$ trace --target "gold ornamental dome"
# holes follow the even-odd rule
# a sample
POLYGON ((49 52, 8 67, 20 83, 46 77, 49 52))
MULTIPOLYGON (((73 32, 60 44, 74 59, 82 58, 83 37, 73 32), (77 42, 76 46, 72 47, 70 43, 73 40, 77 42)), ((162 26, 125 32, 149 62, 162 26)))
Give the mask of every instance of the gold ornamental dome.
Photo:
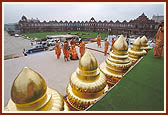
POLYGON ((14 81, 11 90, 11 98, 5 108, 6 111, 57 111, 68 110, 67 106, 64 103, 63 98, 60 93, 53 89, 47 87, 46 83, 39 73, 38 73, 27 67, 24 67, 20 73, 18 75, 14 81))
POLYGON ((142 46, 147 45, 147 41, 148 41, 146 37, 147 36, 143 36, 141 39, 141 44, 144 45, 142 46))
POLYGON ((141 38, 139 37, 134 41, 133 46, 133 48, 131 49, 135 50, 133 51, 140 50, 142 45, 141 44, 141 38))
POLYGON ((126 41, 125 40, 125 39, 123 35, 120 35, 120 36, 115 42, 113 46, 114 53, 115 52, 116 52, 120 54, 124 54, 122 53, 126 54, 128 49, 128 45, 126 41))
POLYGON ((106 82, 106 78, 104 74, 99 70, 97 61, 93 54, 88 50, 87 50, 80 60, 79 62, 79 66, 76 70, 76 71, 71 74, 70 81, 68 85, 66 90, 67 94, 67 102, 76 110, 84 110, 87 108, 103 95, 104 92, 107 91, 108 87, 106 82))
POLYGON ((79 69, 81 69, 83 71, 90 71, 94 70, 98 68, 98 64, 96 58, 89 52, 91 51, 86 51, 84 56, 83 54, 83 58, 80 59, 79 64, 79 69))
POLYGON ((140 57, 144 56, 147 52, 142 48, 141 39, 139 36, 134 42, 132 47, 128 49, 129 58, 132 62, 133 65, 140 57))
POLYGON ((43 96, 46 92, 47 88, 47 86, 43 78, 36 72, 32 70, 27 67, 24 67, 21 72, 16 78, 13 83, 11 91, 11 97, 12 101, 16 104, 24 104, 32 102, 38 99, 43 96))
POLYGON ((139 37, 134 41, 133 45, 135 45, 140 46, 141 44, 141 38, 139 37))
POLYGON ((113 46, 113 51, 111 51, 109 56, 105 59, 105 61, 101 63, 99 69, 100 67, 101 72, 103 72, 105 74, 107 81, 108 84, 110 84, 110 87, 115 84, 122 78, 124 73, 128 70, 132 63, 131 62, 128 58, 128 52, 127 54, 128 46, 128 45, 123 35, 120 35, 120 36, 115 42, 113 46))
POLYGON ((144 36, 141 38, 141 42, 142 46, 141 48, 147 51, 149 51, 151 48, 152 50, 152 48, 148 46, 147 41, 148 43, 148 38, 147 40, 146 36, 144 36))

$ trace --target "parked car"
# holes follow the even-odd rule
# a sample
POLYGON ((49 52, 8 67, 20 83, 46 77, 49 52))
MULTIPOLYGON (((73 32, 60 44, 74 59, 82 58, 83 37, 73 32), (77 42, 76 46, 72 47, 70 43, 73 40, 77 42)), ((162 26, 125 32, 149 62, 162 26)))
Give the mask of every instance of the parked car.
POLYGON ((48 45, 50 46, 54 46, 56 42, 54 39, 52 39, 48 41, 48 45))
POLYGON ((41 43, 44 47, 46 45, 46 41, 42 41, 41 43))
POLYGON ((34 53, 35 52, 48 50, 48 47, 44 45, 40 45, 42 44, 33 46, 33 48, 27 49, 27 53, 34 53))
POLYGON ((13 36, 18 37, 19 37, 19 34, 16 34, 13 36))

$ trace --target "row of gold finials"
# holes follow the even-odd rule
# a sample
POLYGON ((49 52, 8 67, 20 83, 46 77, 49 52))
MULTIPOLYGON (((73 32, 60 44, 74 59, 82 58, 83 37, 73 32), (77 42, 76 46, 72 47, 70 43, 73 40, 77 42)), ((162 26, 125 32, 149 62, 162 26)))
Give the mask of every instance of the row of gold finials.
POLYGON ((151 49, 147 44, 147 39, 144 35, 142 38, 138 37, 133 44, 131 48, 128 49, 128 45, 125 40, 123 35, 120 36, 113 45, 113 49, 110 54, 103 63, 101 63, 99 67, 96 59, 88 49, 83 56, 79 61, 79 65, 75 72, 71 75, 69 83, 66 90, 67 94, 65 99, 55 90, 47 87, 46 83, 40 74, 25 66, 16 78, 13 83, 11 90, 11 98, 4 110, 11 111, 58 111, 81 110, 86 110, 90 106, 97 100, 106 92, 119 81, 132 65, 134 65, 136 61, 147 53, 147 51, 151 49))

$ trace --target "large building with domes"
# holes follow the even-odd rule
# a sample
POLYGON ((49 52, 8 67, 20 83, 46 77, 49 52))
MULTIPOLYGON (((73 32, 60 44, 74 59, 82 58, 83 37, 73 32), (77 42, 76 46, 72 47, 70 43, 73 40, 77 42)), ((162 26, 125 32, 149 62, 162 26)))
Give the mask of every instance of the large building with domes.
POLYGON ((122 22, 121 22, 117 20, 116 22, 110 21, 96 21, 93 16, 89 21, 73 21, 75 22, 69 21, 59 21, 59 22, 55 20, 56 21, 47 21, 49 22, 44 21, 42 22, 38 19, 29 19, 25 16, 22 16, 21 20, 18 23, 18 27, 20 31, 20 32, 24 33, 41 32, 53 32, 72 31, 79 31, 96 32, 100 33, 101 32, 107 33, 113 35, 117 35, 122 34, 127 36, 134 35, 145 35, 149 37, 153 37, 155 35, 158 28, 158 23, 153 20, 148 18, 143 12, 138 18, 129 21, 129 22, 125 20, 122 22))

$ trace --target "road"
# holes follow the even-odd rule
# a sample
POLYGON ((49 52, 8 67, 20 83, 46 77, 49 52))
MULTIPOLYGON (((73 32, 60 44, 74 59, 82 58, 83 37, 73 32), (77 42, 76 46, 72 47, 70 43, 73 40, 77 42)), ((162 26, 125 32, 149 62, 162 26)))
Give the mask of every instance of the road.
POLYGON ((19 56, 19 57, 24 55, 23 54, 23 52, 22 54, 24 48, 30 48, 31 46, 31 41, 23 38, 24 37, 18 37, 10 36, 5 30, 4 33, 4 39, 3 37, 4 45, 3 43, 4 47, 4 59, 7 59, 19 56))

